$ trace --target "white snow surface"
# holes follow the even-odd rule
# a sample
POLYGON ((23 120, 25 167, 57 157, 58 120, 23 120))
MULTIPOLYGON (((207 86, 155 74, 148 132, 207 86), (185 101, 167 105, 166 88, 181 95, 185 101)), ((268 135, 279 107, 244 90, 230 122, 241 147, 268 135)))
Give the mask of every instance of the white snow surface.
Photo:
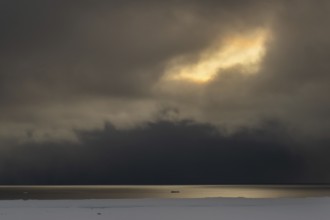
POLYGON ((284 199, 271 199, 215 198, 213 199, 118 199, 96 200, 22 200, 0 201, 0 220, 40 220, 91 220, 96 219, 100 220, 104 219, 127 220, 168 220, 218 220, 257 220, 261 219, 270 220, 330 220, 330 198, 306 198, 284 199))

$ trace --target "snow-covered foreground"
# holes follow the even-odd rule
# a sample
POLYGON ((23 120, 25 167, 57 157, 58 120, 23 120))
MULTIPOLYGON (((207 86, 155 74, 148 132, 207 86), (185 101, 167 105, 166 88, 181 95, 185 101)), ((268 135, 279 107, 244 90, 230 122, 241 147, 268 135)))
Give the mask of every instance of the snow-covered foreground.
POLYGON ((105 219, 128 220, 132 219, 137 220, 161 220, 166 219, 177 220, 193 220, 197 219, 204 220, 214 219, 225 220, 257 220, 261 219, 270 220, 281 220, 285 219, 292 220, 330 220, 330 198, 311 198, 289 199, 242 199, 238 198, 232 199, 222 199, 130 199, 108 200, 54 200, 50 201, 34 200, 25 201, 21 200, 9 201, 0 201, 0 220, 37 220, 41 219, 54 220, 78 220, 105 219))

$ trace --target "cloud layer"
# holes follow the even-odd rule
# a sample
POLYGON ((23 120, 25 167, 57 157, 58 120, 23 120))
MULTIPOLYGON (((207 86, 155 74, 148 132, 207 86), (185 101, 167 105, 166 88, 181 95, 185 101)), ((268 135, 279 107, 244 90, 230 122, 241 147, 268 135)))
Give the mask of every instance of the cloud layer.
MULTIPOLYGON (((284 160, 283 169, 290 168, 288 173, 298 172, 292 166, 290 149, 306 158, 304 170, 310 174, 310 170, 320 170, 315 178, 323 182, 328 177, 321 168, 327 166, 326 158, 319 156, 326 154, 327 132, 330 128, 329 75, 330 32, 327 27, 330 16, 330 3, 325 0, 280 1, 242 0, 199 1, 191 0, 150 1, 88 0, 44 1, 2 0, 0 10, 0 25, 2 32, 0 39, 0 139, 1 149, 8 157, 8 164, 18 161, 23 149, 30 149, 26 155, 27 164, 40 167, 31 162, 35 157, 42 162, 42 155, 54 154, 67 159, 60 165, 60 170, 65 166, 74 166, 71 157, 79 164, 85 163, 91 165, 94 160, 76 158, 72 152, 78 146, 83 155, 92 155, 91 145, 97 145, 94 159, 108 152, 112 155, 120 147, 120 159, 132 154, 131 145, 140 145, 139 141, 128 143, 123 137, 147 136, 152 139, 142 143, 149 164, 140 164, 142 170, 146 169, 146 177, 153 157, 162 158, 158 150, 170 158, 174 151, 175 166, 182 167, 181 173, 185 171, 183 160, 191 166, 195 160, 200 160, 197 164, 204 164, 203 159, 193 158, 203 154, 202 148, 190 147, 190 140, 179 137, 181 129, 189 133, 193 127, 180 124, 187 119, 193 121, 201 131, 201 139, 197 140, 198 145, 207 145, 205 155, 227 155, 240 166, 246 163, 251 163, 250 170, 255 170, 254 180, 265 181, 256 177, 265 170, 257 168, 264 157, 273 162, 267 168, 275 170, 282 166, 277 160, 284 160), (167 80, 166 75, 173 65, 183 66, 196 64, 213 52, 216 44, 221 48, 233 48, 228 45, 236 39, 245 45, 252 45, 243 37, 258 29, 269 31, 270 35, 264 46, 264 53, 255 74, 245 74, 244 66, 237 65, 215 70, 210 81, 198 83, 187 80, 167 80), (250 134, 256 141, 252 141, 241 133, 243 128, 250 132, 265 129, 264 121, 274 121, 280 125, 281 135, 267 139, 266 143, 258 143, 264 138, 257 133, 250 134), (174 142, 164 145, 167 139, 161 135, 152 140, 154 133, 168 132, 173 141, 182 141, 187 144, 180 147, 174 142), (180 128, 177 135, 169 130, 157 130, 163 121, 174 127, 178 122, 180 128), (242 163, 231 151, 246 155, 249 151, 252 158, 243 158, 242 163), (210 137, 203 133, 205 129, 220 132, 217 137, 210 137), (115 128, 101 130, 105 123, 112 124, 115 128), (99 129, 92 142, 87 139, 99 129), (188 151, 188 159, 179 156, 188 151), (226 148, 212 149, 219 145, 226 148), (155 153, 152 146, 159 146, 155 153), (144 126, 150 127, 146 130, 140 128, 144 126)), ((305 182, 313 177, 288 177, 285 171, 280 180, 298 181, 302 178, 305 182)), ((214 159, 214 172, 222 170, 222 162, 214 159)), ((15 183, 20 182, 7 170, 5 175, 15 183)), ((57 168, 46 163, 43 172, 50 170, 55 172, 57 168)), ((104 162, 90 169, 101 170, 100 166, 112 166, 104 162)), ((25 172, 21 166, 12 172, 21 175, 25 172)), ((41 183, 53 183, 45 173, 40 176, 47 176, 41 183)), ((233 167, 239 173, 249 182, 249 177, 243 175, 241 169, 233 167)), ((168 176, 169 180, 180 177, 174 170, 173 178, 168 176)), ((123 182, 131 180, 126 176, 119 179, 123 182)), ((54 183, 61 182, 60 177, 55 177, 54 183)), ((167 171, 163 162, 158 167, 167 171)), ((229 182, 236 179, 226 174, 229 182)), ((200 165, 204 170, 212 164, 200 165)), ((192 180, 197 181, 206 177, 200 176, 192 180)), ((103 179, 91 177, 91 182, 103 179)), ((130 167, 119 168, 126 172, 130 167)), ((133 162, 139 158, 126 159, 133 162)), ((33 170, 35 176, 40 171, 33 170)), ((113 182, 109 178, 104 182, 113 182)))
POLYGON ((216 127, 205 124, 197 124, 191 121, 182 121, 175 123, 160 121, 156 123, 150 123, 142 127, 126 130, 115 129, 111 124, 107 124, 103 129, 76 133, 80 138, 81 143, 59 142, 19 145, 2 153, 0 162, 1 168, 0 173, 1 177, 0 184, 154 184, 188 184, 273 183, 285 183, 314 182, 324 180, 320 176, 310 179, 310 173, 304 169, 305 163, 301 155, 288 146, 292 141, 284 142, 277 137, 283 139, 281 127, 273 123, 268 123, 260 130, 242 129, 233 136, 229 137, 218 132, 216 127))
MULTIPOLYGON (((126 126, 154 119, 153 115, 163 108, 180 108, 181 99, 191 100, 191 97, 170 85, 164 85, 161 80, 171 59, 181 56, 189 56, 193 58, 210 45, 212 41, 231 32, 236 33, 252 27, 263 25, 270 15, 270 6, 255 1, 231 3, 226 1, 222 2, 206 1, 202 3, 193 1, 170 1, 166 3, 143 1, 138 4, 128 1, 47 1, 41 2, 5 1, 1 21, 4 34, 0 42, 2 49, 1 74, 2 126, 0 132, 4 137, 12 135, 22 136, 28 131, 33 131, 39 140, 51 136, 68 138, 73 128, 92 128, 99 127, 107 120, 119 126, 126 126), (173 97, 171 93, 178 93, 182 99, 173 97), (166 91, 161 90, 162 86, 166 86, 166 91), (174 90, 169 93, 169 88, 174 90)), ((200 101, 194 100, 192 110, 204 115, 200 101)), ((181 111, 182 117, 191 117, 191 111, 181 111)), ((196 88, 194 96, 200 92, 200 88, 196 88)), ((183 108, 192 108, 184 103, 183 108)), ((184 85, 191 88, 195 85, 184 85)))

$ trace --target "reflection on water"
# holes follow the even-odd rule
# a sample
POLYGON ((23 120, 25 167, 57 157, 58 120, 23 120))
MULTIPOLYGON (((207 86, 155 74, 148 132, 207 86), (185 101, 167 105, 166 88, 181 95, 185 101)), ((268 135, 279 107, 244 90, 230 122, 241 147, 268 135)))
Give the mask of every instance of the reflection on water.
POLYGON ((196 185, 192 186, 178 185, 172 185, 168 186, 0 186, 0 199, 106 199, 129 198, 196 198, 225 197, 233 198, 237 197, 254 198, 268 198, 291 197, 307 197, 330 196, 330 186, 277 186, 227 185, 206 185, 200 186, 196 185))

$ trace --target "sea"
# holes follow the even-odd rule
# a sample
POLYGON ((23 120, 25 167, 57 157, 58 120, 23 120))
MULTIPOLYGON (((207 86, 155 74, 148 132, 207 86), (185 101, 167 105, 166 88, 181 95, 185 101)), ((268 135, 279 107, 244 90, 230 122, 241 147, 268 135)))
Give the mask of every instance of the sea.
POLYGON ((330 197, 330 185, 255 185, 160 185, 124 185, 116 186, 94 185, 92 186, 0 186, 0 200, 52 200, 99 199, 126 199, 159 198, 220 198, 292 198, 315 197, 330 197))

